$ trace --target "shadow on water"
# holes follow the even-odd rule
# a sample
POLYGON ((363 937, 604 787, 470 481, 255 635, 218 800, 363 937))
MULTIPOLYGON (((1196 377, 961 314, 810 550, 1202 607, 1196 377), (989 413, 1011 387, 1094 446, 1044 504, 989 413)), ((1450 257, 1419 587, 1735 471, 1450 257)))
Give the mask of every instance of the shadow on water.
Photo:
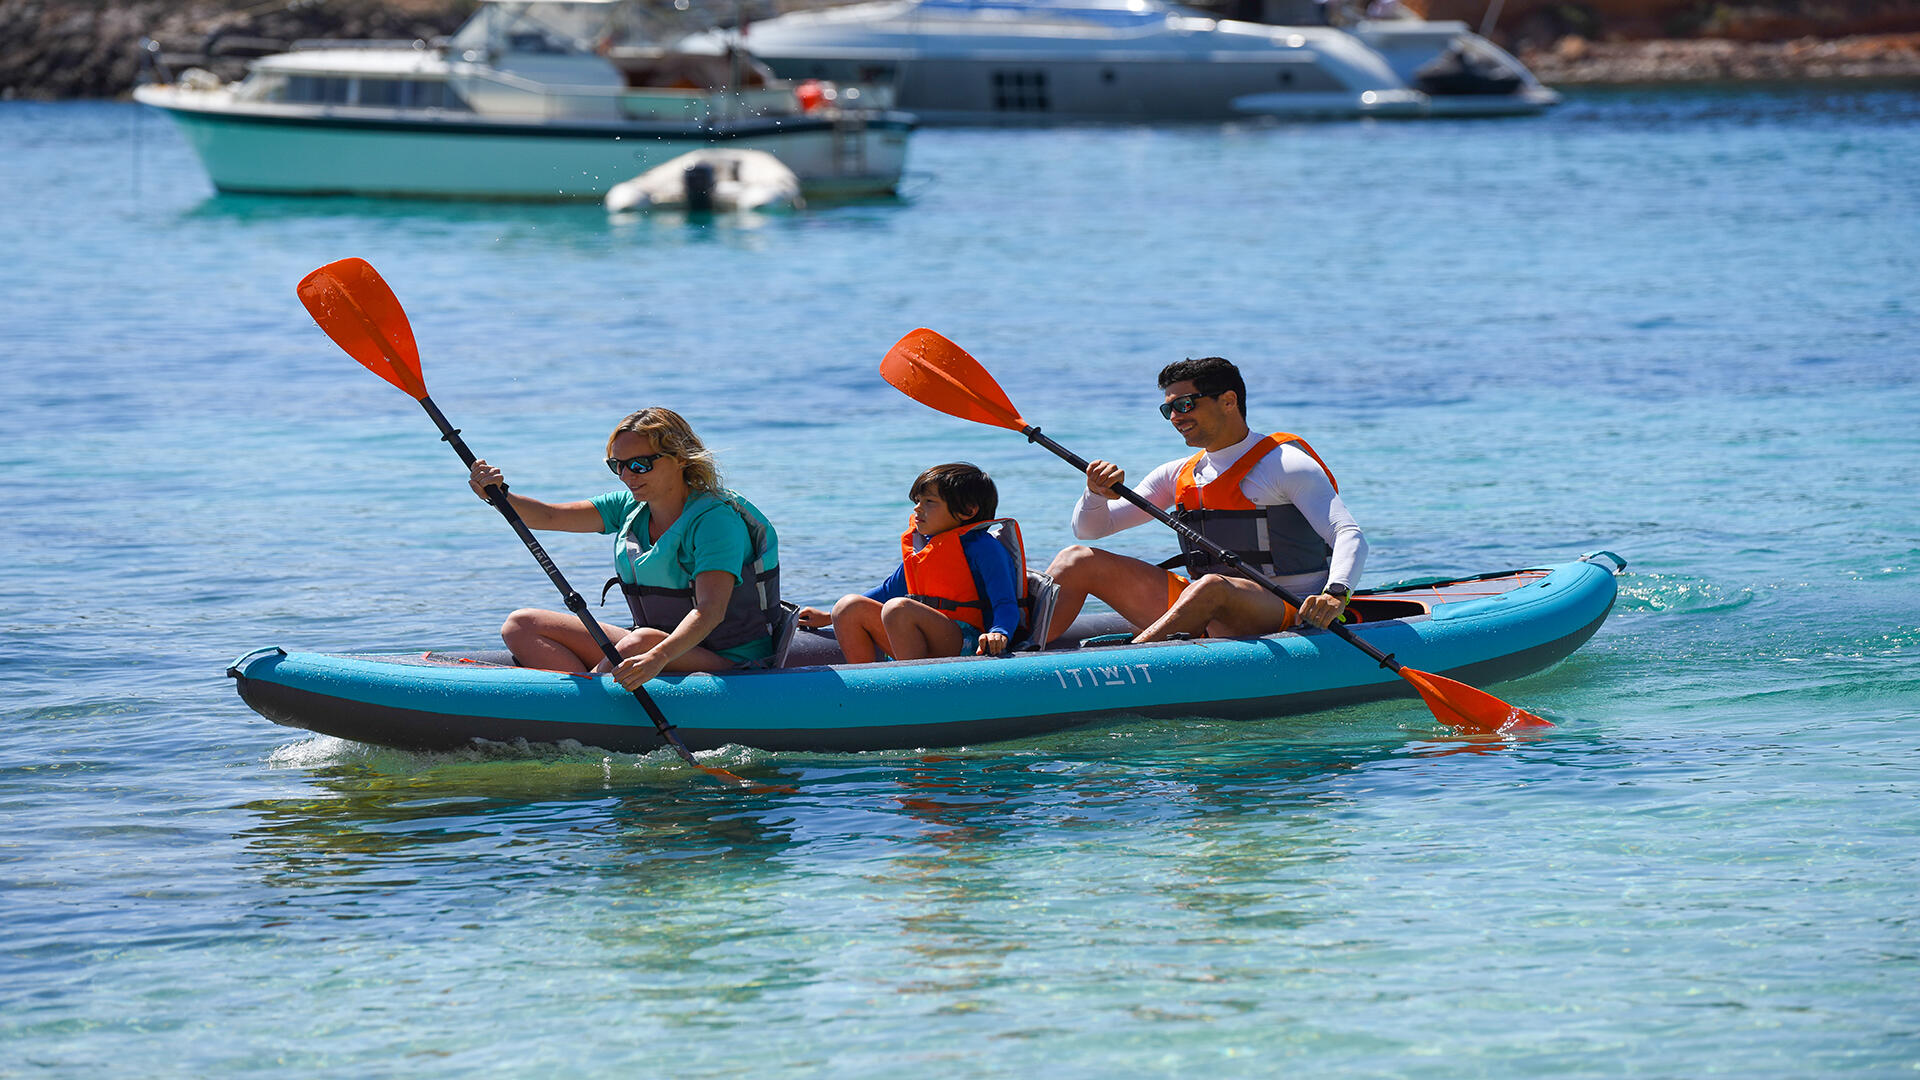
POLYGON ((380 749, 323 737, 281 748, 274 762, 308 772, 310 794, 241 805, 255 823, 237 836, 257 855, 264 883, 285 887, 357 890, 531 872, 535 866, 588 863, 604 873, 630 875, 655 891, 678 879, 691 888, 721 866, 728 876, 769 864, 792 870, 868 863, 870 871, 934 875, 996 856, 1035 837, 1137 829, 1159 832, 1231 821, 1287 819, 1290 835, 1353 798, 1345 779, 1375 767, 1444 769, 1458 755, 1498 755, 1523 744, 1505 738, 1462 739, 1401 729, 1414 707, 1394 705, 1256 722, 1166 721, 1068 732, 976 750, 809 755, 728 748, 708 760, 778 789, 744 792, 700 779, 667 754, 612 754, 576 746, 424 754, 380 749))
POLYGON ((595 247, 636 242, 675 245, 750 239, 767 233, 815 226, 826 221, 868 220, 911 205, 906 197, 880 197, 821 201, 799 211, 707 213, 679 210, 610 214, 597 201, 531 202, 497 200, 387 199, 351 196, 291 196, 215 193, 180 214, 182 222, 219 224, 247 230, 305 224, 347 223, 356 231, 403 227, 412 235, 431 235, 437 227, 452 233, 488 234, 489 240, 539 241, 561 247, 595 247))
POLYGON ((429 225, 436 223, 469 224, 521 223, 552 226, 573 225, 604 233, 608 216, 596 201, 527 202, 443 199, 388 199, 353 196, 303 196, 215 192, 181 213, 182 221, 222 221, 246 224, 306 220, 347 219, 429 225))
MULTIPOLYGON (((297 796, 244 802, 235 869, 251 886, 246 921, 281 940, 488 941, 511 935, 498 949, 556 971, 587 956, 581 977, 615 984, 624 999, 654 1002, 679 1024, 737 1026, 740 1009, 846 988, 937 1008, 966 1008, 1025 987, 1032 971, 1081 971, 1091 941, 1110 953, 1200 950, 1221 959, 1203 1001, 1163 965, 1144 966, 1191 1019, 1223 1019, 1259 996, 1223 991, 1271 977, 1236 960, 1349 917, 1378 846, 1355 821, 1436 819, 1445 803, 1557 767, 1534 742, 1450 739, 1414 703, 1384 703, 1305 716, 1253 721, 1171 720, 1092 728, 970 751, 773 755, 733 748, 715 755, 730 769, 787 790, 745 793, 705 781, 665 755, 613 755, 577 748, 420 755, 318 739, 283 747, 275 762, 305 774, 297 796)), ((1112 959, 1069 981, 1098 995, 1112 959)))

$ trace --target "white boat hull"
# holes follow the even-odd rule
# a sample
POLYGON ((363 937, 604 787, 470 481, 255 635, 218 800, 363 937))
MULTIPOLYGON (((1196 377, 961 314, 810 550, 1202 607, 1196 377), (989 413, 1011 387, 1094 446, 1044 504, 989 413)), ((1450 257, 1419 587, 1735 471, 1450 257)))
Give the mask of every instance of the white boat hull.
MULTIPOLYGON (((1385 20, 1347 27, 1288 27, 1223 21, 1142 0, 882 0, 845 7, 791 13, 752 24, 740 41, 782 78, 892 85, 895 103, 931 124, 1217 121, 1252 115, 1295 117, 1522 115, 1537 113, 1559 101, 1513 58, 1455 21, 1385 20), (1470 51, 1481 65, 1504 76, 1504 85, 1434 87, 1421 78, 1423 66, 1456 48, 1470 51)), ((684 43, 689 50, 719 51, 727 38, 709 33, 684 43)))
POLYGON ((226 192, 555 200, 600 200, 616 184, 694 149, 717 147, 766 150, 793 170, 810 198, 891 194, 899 183, 913 119, 901 113, 883 113, 850 121, 806 116, 753 118, 694 127, 678 124, 602 122, 557 123, 450 112, 430 118, 377 109, 335 108, 322 111, 234 105, 220 95, 166 87, 142 87, 135 97, 172 114, 217 188, 226 192))
MULTIPOLYGON (((1358 88, 1307 62, 1229 56, 1204 60, 1150 58, 1081 60, 1053 59, 914 58, 897 61, 896 102, 930 125, 1202 121, 1220 121, 1257 115, 1320 118, 1535 115, 1559 102, 1559 94, 1538 86, 1509 94, 1433 96, 1383 82, 1372 89, 1358 88)), ((849 80, 876 67, 872 60, 817 56, 787 57, 763 57, 781 76, 849 80)))

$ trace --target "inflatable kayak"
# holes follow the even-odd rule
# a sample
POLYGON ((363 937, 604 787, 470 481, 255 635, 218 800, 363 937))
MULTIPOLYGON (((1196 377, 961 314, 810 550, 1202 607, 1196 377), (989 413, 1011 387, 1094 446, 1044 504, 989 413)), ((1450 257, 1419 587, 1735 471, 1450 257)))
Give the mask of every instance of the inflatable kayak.
MULTIPOLYGON (((1048 648, 1005 655, 852 665, 845 663, 829 634, 798 633, 776 669, 662 676, 647 688, 689 747, 702 750, 733 744, 772 750, 860 750, 926 748, 984 743, 1121 719, 1174 717, 1259 718, 1413 694, 1409 685, 1330 633, 1310 628, 1247 639, 1195 639, 1139 644, 1100 641, 1101 632, 1125 629, 1111 616, 1083 619, 1048 648)), ((276 723, 371 744, 410 749, 450 749, 482 742, 577 743, 619 752, 648 752, 664 744, 634 697, 608 678, 521 668, 506 653, 296 654, 270 647, 241 656, 228 671, 247 705, 276 723)), ((1612 607, 1622 559, 1596 552, 1575 562, 1454 579, 1407 582, 1355 593, 1353 632, 1407 666, 1481 686, 1539 671, 1570 654, 1597 631, 1612 607)))

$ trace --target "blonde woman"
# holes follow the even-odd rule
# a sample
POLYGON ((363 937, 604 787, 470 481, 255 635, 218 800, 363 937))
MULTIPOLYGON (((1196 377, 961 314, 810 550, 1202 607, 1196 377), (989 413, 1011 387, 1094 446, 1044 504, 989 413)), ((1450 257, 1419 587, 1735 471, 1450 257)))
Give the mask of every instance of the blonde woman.
MULTIPOLYGON (((772 629, 780 614, 776 533, 754 505, 722 486, 716 463, 685 419, 666 408, 647 408, 628 416, 615 427, 606 444, 607 465, 624 487, 582 502, 548 503, 509 491, 512 506, 532 529, 614 535, 616 578, 631 608, 632 627, 602 624, 623 660, 611 670, 621 686, 631 690, 663 672, 722 671, 761 661, 773 654, 772 629)), ((502 626, 501 637, 521 665, 571 672, 607 671, 607 662, 579 617, 567 612, 523 608, 512 613, 502 626)), ((487 485, 505 485, 500 470, 479 459, 473 466, 469 484, 482 499, 487 485)))

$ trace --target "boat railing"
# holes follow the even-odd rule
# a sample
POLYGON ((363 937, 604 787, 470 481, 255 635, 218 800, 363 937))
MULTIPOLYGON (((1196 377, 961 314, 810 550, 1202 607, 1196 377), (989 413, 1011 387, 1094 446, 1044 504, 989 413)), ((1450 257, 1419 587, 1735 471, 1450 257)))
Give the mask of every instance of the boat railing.
POLYGON ((293 42, 286 51, 293 52, 333 50, 424 50, 438 47, 444 43, 444 37, 431 40, 415 38, 411 39, 300 39, 293 42))
MULTIPOLYGON (((540 102, 537 110, 516 110, 554 120, 574 118, 643 119, 701 122, 777 112, 792 104, 792 93, 785 88, 732 90, 549 84, 497 69, 477 68, 459 73, 468 82, 491 83, 540 102)), ((488 103, 498 109, 505 103, 497 101, 488 103)))

